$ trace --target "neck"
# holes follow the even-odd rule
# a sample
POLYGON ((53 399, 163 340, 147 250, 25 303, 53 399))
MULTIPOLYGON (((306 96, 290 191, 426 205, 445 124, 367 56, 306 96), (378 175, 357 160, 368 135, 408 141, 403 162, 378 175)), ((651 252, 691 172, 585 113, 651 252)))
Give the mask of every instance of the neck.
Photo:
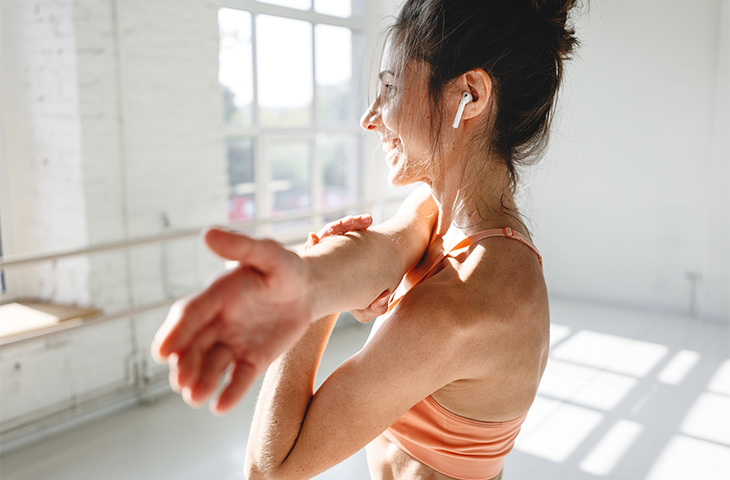
POLYGON ((455 227, 468 234, 492 228, 510 227, 527 233, 519 215, 510 186, 508 168, 500 161, 491 159, 477 169, 473 165, 478 161, 466 162, 455 161, 451 164, 456 168, 449 168, 440 175, 440 182, 429 182, 439 207, 439 219, 436 232, 442 236, 451 228, 455 227))

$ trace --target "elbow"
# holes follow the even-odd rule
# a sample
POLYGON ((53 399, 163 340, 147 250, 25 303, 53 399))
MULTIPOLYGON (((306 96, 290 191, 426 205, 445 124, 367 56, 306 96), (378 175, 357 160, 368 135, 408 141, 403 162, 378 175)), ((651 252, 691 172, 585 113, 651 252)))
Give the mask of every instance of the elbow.
POLYGON ((285 478, 282 474, 281 470, 273 466, 247 459, 244 468, 244 475, 247 480, 285 480, 285 478))
POLYGON ((250 457, 251 456, 247 456, 244 466, 244 476, 246 480, 266 480, 274 478, 270 474, 269 469, 263 468, 263 465, 250 457))
POLYGON ((270 472, 257 467, 252 465, 246 465, 244 471, 244 475, 246 480, 275 480, 277 477, 270 472))
POLYGON ((257 469, 246 468, 244 474, 245 480, 266 480, 273 477, 268 476, 265 472, 257 469))

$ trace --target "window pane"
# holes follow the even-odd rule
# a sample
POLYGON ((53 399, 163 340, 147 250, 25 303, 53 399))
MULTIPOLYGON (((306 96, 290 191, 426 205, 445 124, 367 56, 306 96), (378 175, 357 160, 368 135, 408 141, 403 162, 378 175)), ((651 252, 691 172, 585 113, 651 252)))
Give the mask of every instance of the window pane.
POLYGON ((282 127, 307 126, 311 124, 311 108, 313 95, 312 36, 312 24, 308 22, 259 14, 256 18, 257 37, 258 91, 261 125, 282 127))
POLYGON ((311 10, 311 0, 258 0, 259 2, 264 3, 283 6, 297 9, 302 10, 311 10))
POLYGON ((345 18, 352 17, 352 4, 351 0, 314 0, 314 8, 316 12, 323 14, 345 18))
POLYGON ((321 160, 323 180, 323 189, 321 202, 324 207, 339 207, 357 200, 360 196, 358 179, 360 179, 359 165, 360 137, 356 135, 319 135, 318 140, 318 150, 321 160))
POLYGON ((317 119, 320 124, 331 125, 340 125, 356 119, 355 110, 357 95, 352 84, 352 59, 353 49, 352 34, 350 30, 346 28, 327 25, 317 25, 315 29, 316 63, 315 67, 317 87, 317 119))
POLYGON ((274 214, 294 210, 311 207, 312 205, 310 186, 312 181, 310 177, 312 152, 311 143, 305 140, 278 141, 267 144, 267 162, 270 167, 271 177, 269 188, 273 197, 272 210, 274 214))
POLYGON ((218 14, 220 42, 219 57, 219 81, 223 95, 226 126, 250 127, 253 123, 253 79, 252 56, 251 16, 249 12, 225 8, 220 8, 218 14))
MULTIPOLYGON (((4 272, 0 269, 0 294, 4 293, 6 289, 5 288, 4 272)), ((2 238, 0 234, 0 259, 2 256, 2 238)))
POLYGON ((256 216, 255 188, 254 144, 252 138, 239 137, 227 139, 228 170, 230 191, 229 202, 229 221, 234 222, 249 220, 256 216))

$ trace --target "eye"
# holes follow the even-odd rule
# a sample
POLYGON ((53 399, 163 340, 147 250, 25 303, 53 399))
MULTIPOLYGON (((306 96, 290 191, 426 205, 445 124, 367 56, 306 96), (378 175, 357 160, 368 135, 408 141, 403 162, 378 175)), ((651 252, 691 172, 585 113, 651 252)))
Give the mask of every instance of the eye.
POLYGON ((395 93, 397 89, 396 90, 396 86, 392 83, 387 82, 383 83, 383 90, 386 95, 391 95, 395 93))

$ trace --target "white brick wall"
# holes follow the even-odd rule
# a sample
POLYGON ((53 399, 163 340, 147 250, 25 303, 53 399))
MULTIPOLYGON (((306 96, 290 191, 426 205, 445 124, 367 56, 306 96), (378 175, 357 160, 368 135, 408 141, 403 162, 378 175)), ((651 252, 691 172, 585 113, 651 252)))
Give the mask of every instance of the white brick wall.
MULTIPOLYGON (((9 211, 8 254, 100 243, 157 234, 163 231, 225 222, 227 195, 225 154, 222 136, 222 108, 217 76, 217 2, 201 0, 116 0, 44 0, 29 2, 2 0, 3 105, 15 121, 6 123, 5 168, 9 175, 4 212, 9 211)), ((0 348, 0 371, 4 380, 0 395, 0 432, 73 407, 135 381, 133 364, 144 364, 148 375, 163 371, 152 364, 147 352, 152 335, 166 314, 163 310, 0 348)), ((204 252, 198 238, 81 258, 63 259, 47 265, 7 272, 12 295, 93 306, 111 312, 186 293, 222 266, 221 262, 204 252)))
MULTIPOLYGON (((84 213, 83 180, 80 131, 78 121, 78 96, 74 34, 72 19, 73 1, 6 2, 3 6, 3 67, 5 96, 4 105, 12 120, 5 123, 8 182, 12 209, 12 244, 16 252, 29 252, 83 244, 86 238, 86 219, 84 213), (7 70, 15 75, 4 75, 7 70)), ((88 303, 87 283, 88 263, 87 259, 73 259, 8 275, 8 281, 19 287, 20 293, 34 291, 38 296, 55 298, 65 302, 88 303), (54 281, 62 277, 64 282, 54 281)))

